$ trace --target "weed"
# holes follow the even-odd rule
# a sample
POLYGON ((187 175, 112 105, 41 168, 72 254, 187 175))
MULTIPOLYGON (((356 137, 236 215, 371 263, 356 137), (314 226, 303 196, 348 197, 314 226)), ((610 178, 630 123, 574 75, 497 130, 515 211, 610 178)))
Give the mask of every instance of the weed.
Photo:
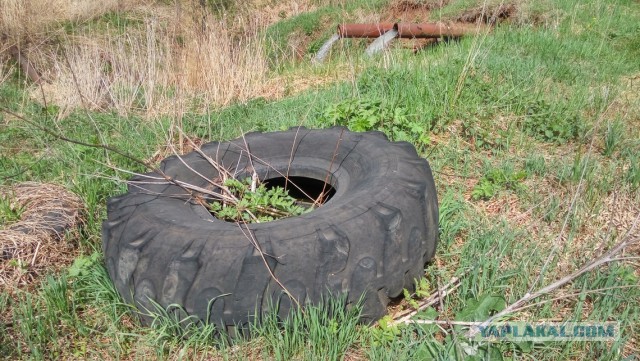
POLYGON ((378 327, 370 329, 370 336, 372 339, 372 344, 375 346, 385 346, 391 344, 401 333, 400 326, 394 324, 392 317, 388 315, 378 320, 378 327))
POLYGON ((623 136, 624 130, 623 125, 618 121, 608 122, 604 142, 604 147, 602 151, 604 156, 611 157, 615 151, 620 145, 623 136))
POLYGON ((481 321, 486 319, 493 314, 502 310, 506 307, 506 301, 503 296, 486 294, 479 297, 466 300, 465 307, 456 314, 455 319, 462 321, 481 321))
POLYGON ((394 141, 409 141, 419 145, 425 145, 429 143, 429 137, 427 132, 423 125, 412 119, 405 107, 397 106, 392 108, 383 105, 382 101, 370 99, 357 99, 356 98, 346 100, 328 108, 318 119, 319 126, 347 126, 350 130, 359 132, 376 130, 384 132, 394 141))
POLYGON ((405 300, 412 308, 417 309, 419 306, 415 298, 422 299, 428 297, 431 293, 430 288, 431 290, 431 285, 426 278, 422 278, 419 280, 414 280, 415 288, 415 292, 411 293, 408 289, 403 289, 403 295, 405 300))
POLYGON ((499 129, 492 131, 476 125, 474 123, 469 125, 465 125, 463 131, 465 135, 471 139, 476 147, 484 149, 507 150, 509 146, 511 135, 510 130, 505 130, 499 129))
POLYGON ((67 273, 68 276, 73 278, 74 277, 85 276, 100 262, 102 258, 100 254, 96 252, 88 256, 80 256, 74 260, 73 264, 68 268, 67 273))
POLYGON ((24 207, 19 206, 15 201, 12 201, 10 196, 2 194, 0 194, 0 225, 2 225, 14 222, 20 220, 21 216, 24 211, 24 207))
POLYGON ((503 168, 497 168, 489 171, 480 179, 472 191, 472 197, 474 200, 478 200, 482 199, 487 200, 493 197, 499 190, 504 189, 517 190, 523 188, 521 183, 527 176, 526 171, 515 171, 503 168))
MULTIPOLYGON (((462 359, 466 360, 487 359, 502 359, 500 346, 471 341, 454 337, 448 332, 441 342, 436 341, 436 336, 441 330, 436 324, 419 324, 403 326, 391 324, 388 319, 383 318, 379 323, 378 327, 370 331, 371 343, 374 347, 369 353, 376 355, 376 349, 394 347, 401 343, 394 340, 401 339, 405 340, 405 346, 399 353, 405 355, 399 357, 396 352, 396 359, 462 359)), ((493 295, 482 295, 476 299, 467 300, 465 307, 454 315, 453 320, 462 321, 479 321, 507 307, 504 297, 493 295)), ((416 315, 416 319, 425 320, 435 320, 440 316, 439 312, 432 308, 428 308, 416 315)), ((463 327, 457 325, 452 327, 458 335, 464 332, 463 327)), ((385 359, 384 357, 374 356, 370 359, 385 359)))
POLYGON ((253 182, 252 178, 248 177, 242 181, 233 178, 227 179, 223 185, 239 200, 232 204, 219 201, 213 201, 210 205, 210 210, 217 218, 229 221, 236 222, 242 221, 249 222, 266 222, 288 217, 298 216, 313 209, 313 206, 306 207, 301 206, 299 201, 289 195, 288 191, 283 188, 279 187, 268 188, 264 183, 256 186, 253 182))
POLYGON ((569 112, 565 109, 559 109, 555 108, 545 101, 539 100, 532 103, 527 106, 523 124, 523 128, 532 135, 542 140, 551 142, 564 143, 577 137, 579 133, 578 125, 581 121, 578 116, 569 112))
POLYGON ((524 168, 526 172, 530 174, 534 174, 540 176, 544 176, 547 169, 546 162, 543 156, 539 154, 534 154, 525 160, 524 168))

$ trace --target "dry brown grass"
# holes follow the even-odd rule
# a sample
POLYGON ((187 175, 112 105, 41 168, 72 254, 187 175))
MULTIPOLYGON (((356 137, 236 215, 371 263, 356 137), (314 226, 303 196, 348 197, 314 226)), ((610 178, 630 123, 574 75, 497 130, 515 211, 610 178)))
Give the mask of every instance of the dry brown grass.
POLYGON ((77 254, 73 240, 77 235, 77 226, 83 222, 83 204, 80 198, 59 185, 30 182, 25 182, 12 187, 8 187, 0 189, 1 196, 23 210, 19 221, 8 225, 0 230, 0 287, 10 293, 18 289, 28 288, 46 272, 58 270, 69 265, 77 254))
POLYGON ((8 65, 5 65, 1 57, 0 58, 0 85, 1 85, 7 80, 10 75, 11 74, 12 70, 8 65))
MULTIPOLYGON (((45 81, 41 88, 33 85, 31 95, 35 99, 62 107, 61 117, 78 108, 114 110, 123 115, 135 112, 149 115, 175 113, 176 109, 183 110, 203 110, 249 99, 260 93, 265 85, 268 68, 264 52, 264 39, 257 33, 260 28, 274 19, 238 12, 233 19, 217 18, 201 9, 198 4, 191 2, 179 2, 174 5, 151 4, 109 0, 103 2, 81 1, 71 7, 70 2, 37 0, 25 2, 11 0, 0 5, 1 22, 0 31, 4 37, 2 49, 4 53, 16 44, 20 51, 43 77, 45 81), (133 25, 119 30, 102 17, 107 13, 133 19, 133 25), (74 33, 68 32, 70 25, 74 33)), ((308 9, 306 5, 298 9, 283 9, 284 14, 293 14, 308 9)))
POLYGON ((80 22, 87 21, 110 11, 127 9, 141 1, 125 0, 103 0, 99 1, 89 0, 32 0, 28 1, 20 0, 3 0, 0 4, 0 32, 15 41, 21 40, 25 41, 41 39, 42 36, 46 36, 48 32, 57 27, 61 22, 68 21, 80 22))
POLYGON ((637 138, 640 134, 640 72, 629 76, 621 78, 621 91, 613 102, 613 105, 609 109, 607 116, 608 119, 615 119, 617 116, 627 123, 626 131, 631 132, 631 135, 637 138))
POLYGON ((317 73, 310 73, 307 68, 300 71, 272 77, 265 82, 258 96, 271 100, 293 95, 311 89, 317 89, 328 84, 347 80, 351 82, 355 82, 356 76, 358 70, 350 66, 336 66, 329 71, 317 73))
POLYGON ((296 16, 304 12, 308 12, 316 10, 322 1, 301 0, 295 1, 282 1, 274 2, 270 0, 255 0, 243 5, 246 5, 246 10, 253 13, 260 12, 261 26, 268 26, 269 25, 290 17, 296 16))
MULTIPOLYGON (((60 107, 70 110, 83 106, 92 109, 114 109, 124 115, 133 112, 144 112, 148 114, 171 113, 177 108, 187 109, 194 108, 203 109, 210 105, 214 107, 226 105, 234 101, 244 101, 255 95, 263 84, 267 69, 260 41, 250 36, 245 36, 234 42, 227 29, 221 27, 218 32, 195 36, 185 36, 184 44, 178 45, 175 38, 155 19, 145 19, 145 34, 141 36, 111 37, 100 43, 88 37, 82 41, 74 40, 68 42, 63 50, 65 59, 56 59, 51 74, 52 82, 44 86, 45 96, 60 107)), ((33 97, 38 98, 40 91, 34 88, 33 97)))

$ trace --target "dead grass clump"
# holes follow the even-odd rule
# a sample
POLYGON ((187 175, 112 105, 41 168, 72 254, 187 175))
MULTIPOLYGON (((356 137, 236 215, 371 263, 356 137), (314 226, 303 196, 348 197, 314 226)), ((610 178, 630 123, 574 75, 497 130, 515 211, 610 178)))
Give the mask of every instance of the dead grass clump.
POLYGON ((497 1, 490 1, 486 4, 465 10, 452 19, 455 21, 471 23, 483 23, 492 25, 506 21, 518 25, 538 25, 548 23, 556 13, 552 8, 552 3, 545 1, 536 2, 532 1, 509 2, 497 1))
POLYGON ((70 233, 77 236, 77 226, 83 222, 83 203, 78 196, 57 185, 32 182, 26 182, 7 189, 0 189, 0 196, 10 200, 23 210, 19 221, 8 225, 0 230, 0 286, 9 292, 27 287, 40 277, 44 271, 48 272, 59 269, 70 264, 73 260, 75 246, 66 235, 70 233))
POLYGON ((281 1, 275 2, 268 0, 254 0, 253 3, 243 4, 246 8, 243 10, 253 13, 260 13, 261 26, 268 26, 281 20, 296 16, 302 13, 316 10, 319 4, 318 1, 304 0, 300 1, 300 0, 291 2, 287 1, 281 1))
MULTIPOLYGON (((148 14, 144 19, 144 27, 124 36, 113 35, 99 36, 89 33, 82 36, 68 37, 62 45, 62 55, 47 57, 54 60, 46 77, 51 81, 43 86, 46 100, 61 107, 63 115, 75 109, 84 107, 97 110, 116 110, 119 114, 144 113, 148 115, 167 114, 175 112, 176 104, 191 110, 201 111, 210 106, 224 106, 236 101, 244 101, 255 96, 260 90, 265 82, 268 66, 264 54, 263 39, 254 33, 236 34, 221 21, 213 21, 206 27, 211 31, 203 31, 197 24, 186 21, 176 31, 174 21, 162 21, 148 14)), ((43 100, 40 89, 34 87, 32 94, 33 99, 43 100)))
POLYGON ((187 136, 183 137, 176 137, 171 143, 167 142, 167 144, 162 145, 159 149, 155 151, 153 155, 145 161, 149 164, 157 164, 164 159, 177 153, 181 155, 186 154, 195 150, 205 143, 205 140, 199 137, 193 136, 187 136), (180 142, 180 138, 182 138, 180 142))
POLYGON ((43 81, 38 73, 43 60, 37 48, 57 37, 63 30, 63 24, 85 22, 109 12, 130 8, 134 1, 110 0, 99 1, 85 0, 66 1, 62 0, 33 0, 29 1, 17 0, 2 0, 0 4, 0 55, 4 54, 5 60, 9 57, 19 64, 22 69, 34 82, 39 83, 43 81))
POLYGON ((109 12, 126 10, 140 4, 140 1, 126 0, 76 0, 72 1, 64 0, 2 0, 0 4, 0 33, 13 43, 25 44, 33 41, 37 42, 52 34, 47 34, 60 28, 60 24, 67 22, 85 22, 109 12))
POLYGON ((501 3, 497 5, 484 7, 479 7, 465 11, 457 17, 457 21, 472 23, 482 22, 488 24, 495 24, 513 16, 517 13, 517 7, 512 4, 505 4, 501 3))
MULTIPOLYGON (((0 63, 17 62, 30 81, 43 87, 32 87, 31 96, 37 100, 62 107, 60 118, 78 108, 109 111, 114 110, 123 115, 143 112, 149 115, 172 113, 178 103, 187 110, 199 111, 249 99, 261 91, 268 69, 264 48, 264 38, 258 33, 267 20, 250 12, 233 13, 233 22, 217 16, 199 4, 178 2, 173 5, 123 0, 107 0, 98 2, 86 0, 68 1, 27 1, 7 0, 0 3, 0 63), (130 25, 116 26, 111 23, 121 18, 132 20, 130 25)), ((306 5, 284 10, 284 14, 295 14, 310 7, 306 5)), ((259 5, 247 4, 247 10, 259 5)))
POLYGON ((393 15, 412 14, 417 12, 422 15, 427 15, 428 11, 442 8, 450 2, 449 0, 428 0, 424 1, 414 0, 400 0, 391 2, 387 8, 387 12, 393 15))

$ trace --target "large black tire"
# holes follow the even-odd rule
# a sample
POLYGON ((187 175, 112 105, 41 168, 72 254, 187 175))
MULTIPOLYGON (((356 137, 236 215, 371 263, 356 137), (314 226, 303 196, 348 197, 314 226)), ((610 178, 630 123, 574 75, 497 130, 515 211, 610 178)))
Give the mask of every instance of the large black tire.
MULTIPOLYGON (((250 175, 253 166, 261 179, 280 177, 278 173, 324 181, 329 173, 329 183, 336 189, 333 197, 318 209, 301 216, 248 225, 265 255, 264 259, 237 224, 216 219, 200 205, 184 196, 185 190, 160 180, 153 184, 143 177, 134 177, 128 189, 128 193, 111 199, 108 204, 108 218, 103 225, 103 246, 109 273, 123 299, 143 309, 154 310, 152 299, 164 307, 180 303, 189 314, 211 322, 226 331, 251 321, 253 316, 278 303, 281 316, 287 315, 293 303, 267 271, 265 260, 277 278, 299 302, 317 303, 328 294, 346 294, 348 302, 356 302, 363 293, 363 322, 371 322, 384 316, 389 298, 399 296, 404 288, 413 289, 414 280, 424 275, 424 265, 434 256, 438 235, 438 205, 432 173, 426 160, 420 158, 411 144, 404 142, 391 142, 380 132, 355 133, 342 128, 312 131, 302 127, 274 133, 252 133, 230 142, 205 144, 200 150, 242 177, 250 175), (247 144, 252 156, 251 161, 246 150, 247 144)), ((202 176, 214 179, 218 174, 205 158, 195 151, 181 157, 172 156, 163 161, 160 168, 167 176, 201 187, 210 185, 202 176)))

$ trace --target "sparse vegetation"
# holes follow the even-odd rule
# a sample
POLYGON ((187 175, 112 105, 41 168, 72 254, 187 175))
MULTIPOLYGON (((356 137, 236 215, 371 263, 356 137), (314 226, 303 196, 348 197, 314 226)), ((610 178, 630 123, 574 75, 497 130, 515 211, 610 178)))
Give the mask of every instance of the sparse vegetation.
POLYGON ((382 101, 378 100, 360 99, 349 99, 328 108, 318 119, 318 125, 321 127, 334 126, 345 126, 354 131, 362 132, 375 130, 384 132, 388 134, 393 141, 408 141, 420 146, 428 144, 429 138, 427 131, 421 123, 413 119, 414 117, 408 113, 407 109, 401 106, 383 106, 382 101))
MULTIPOLYGON (((464 339, 461 325, 449 325, 445 321, 478 321, 497 313, 532 290, 552 283, 600 255, 632 230, 640 212, 640 81, 640 9, 634 1, 531 0, 516 2, 466 0, 401 2, 419 6, 431 20, 477 19, 498 24, 489 34, 446 42, 414 52, 413 46, 398 41, 386 52, 370 59, 362 55, 367 41, 345 40, 335 46, 326 64, 314 68, 305 58, 341 21, 368 22, 383 20, 402 7, 395 1, 359 2, 312 1, 231 3, 226 1, 188 2, 81 1, 72 9, 60 1, 2 1, 0 9, 0 189, 28 180, 59 183, 80 196, 86 207, 82 227, 44 255, 57 260, 54 268, 41 269, 38 237, 30 239, 24 257, 8 259, 0 252, 0 359, 318 359, 507 359, 622 359, 637 354, 640 317, 638 243, 630 245, 618 259, 576 278, 573 282, 528 304, 533 306, 506 316, 507 320, 621 321, 622 335, 618 342, 514 343, 490 344, 464 339), (100 236, 108 198, 123 191, 127 171, 144 172, 143 165, 102 148, 64 142, 12 114, 75 140, 120 149, 137 158, 157 164, 165 150, 187 151, 185 136, 207 140, 230 139, 252 129, 271 131, 298 125, 319 126, 345 125, 354 130, 383 130, 391 139, 411 141, 432 164, 440 202, 440 246, 416 293, 407 291, 407 300, 397 300, 377 326, 357 325, 357 306, 346 311, 338 301, 281 319, 275 314, 265 315, 262 324, 251 325, 254 339, 225 339, 213 324, 183 329, 177 309, 153 310, 153 327, 141 327, 130 306, 123 304, 104 269, 100 236), (440 301, 417 313, 415 319, 445 322, 441 324, 393 324, 394 313, 412 309, 454 277, 460 277, 459 286, 440 301), (37 85, 7 49, 15 45, 46 81, 37 85)), ((23 214, 8 197, 0 197, 2 228, 23 214)), ((251 196, 243 182, 240 191, 250 197, 274 196, 290 211, 297 206, 277 189, 251 196)))
POLYGON ((498 168, 500 169, 492 169, 485 174, 479 181, 472 191, 472 198, 476 200, 483 199, 487 200, 495 196, 500 189, 523 190, 521 182, 527 177, 527 173, 523 171, 514 171, 510 169, 498 168))
POLYGON ((217 218, 233 222, 266 222, 293 216, 297 216, 313 209, 314 205, 314 200, 308 200, 306 207, 300 204, 298 200, 290 196, 287 190, 281 187, 277 187, 269 188, 263 183, 256 185, 257 181, 247 178, 242 181, 233 178, 229 178, 224 185, 239 200, 232 204, 219 201, 214 201, 209 205, 210 210, 217 218))
POLYGON ((19 220, 23 211, 24 211, 24 207, 21 206, 14 201, 12 201, 12 197, 10 195, 6 195, 0 194, 0 226, 19 220))

